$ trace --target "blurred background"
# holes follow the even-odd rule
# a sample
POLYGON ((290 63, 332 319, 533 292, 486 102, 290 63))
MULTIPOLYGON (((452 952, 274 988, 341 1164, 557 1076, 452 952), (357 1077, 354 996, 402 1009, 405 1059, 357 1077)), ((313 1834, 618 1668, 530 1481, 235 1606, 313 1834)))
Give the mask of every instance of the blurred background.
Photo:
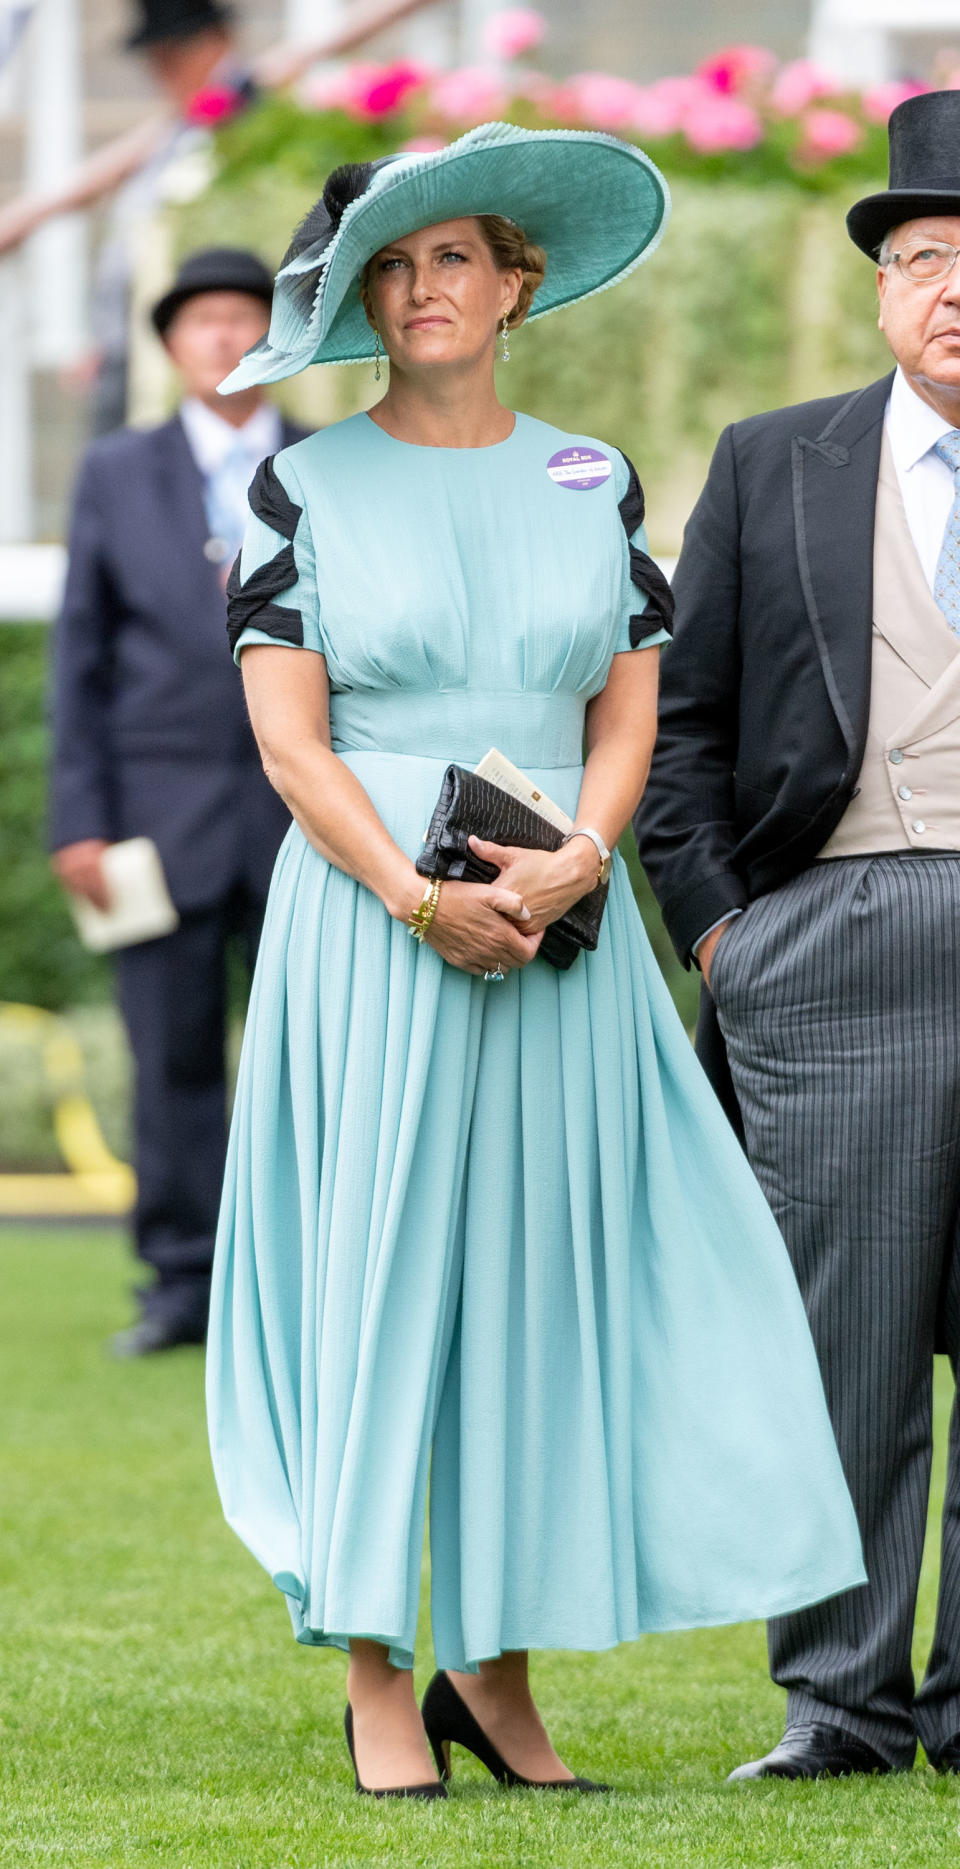
MULTIPOLYGON (((122 0, 8 0, 0 9, 0 1216, 126 1213, 130 1204, 129 1062, 106 961, 82 950, 48 863, 45 823, 48 645, 61 596, 71 489, 79 457, 93 433, 162 422, 175 403, 175 382, 146 314, 187 252, 210 244, 254 247, 272 269, 333 165, 409 146, 431 147, 488 118, 609 129, 650 149, 674 189, 675 217, 664 248, 620 290, 518 334, 502 391, 507 402, 623 446, 637 464, 646 490, 651 549, 669 563, 723 424, 772 405, 856 386, 883 371, 886 353, 870 317, 873 272, 846 239, 842 217, 851 200, 886 181, 886 120, 895 103, 923 87, 960 84, 960 6, 953 0, 725 0, 666 8, 657 0, 553 0, 536 10, 471 0, 239 0, 207 74, 173 72, 161 36, 130 45, 151 9, 122 0)), ((371 369, 312 372, 281 387, 284 414, 315 427, 375 400, 371 369)), ((634 874, 650 933, 684 1018, 692 1020, 696 983, 676 966, 639 875, 634 874)), ((165 0, 181 46, 190 0, 165 0)), ((230 1041, 235 1052, 242 1010, 238 986, 230 1041)))

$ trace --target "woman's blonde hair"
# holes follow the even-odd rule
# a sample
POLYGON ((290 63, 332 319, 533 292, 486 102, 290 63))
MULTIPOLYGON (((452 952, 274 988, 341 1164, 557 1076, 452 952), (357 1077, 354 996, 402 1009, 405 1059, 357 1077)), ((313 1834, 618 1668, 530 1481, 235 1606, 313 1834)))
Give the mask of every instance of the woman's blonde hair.
MULTIPOLYGON (((503 216, 487 214, 475 217, 498 271, 520 269, 522 276, 517 302, 507 321, 510 328, 517 328, 527 318, 536 292, 545 277, 548 260, 544 249, 530 241, 519 226, 503 216)), ((366 264, 360 277, 360 291, 364 304, 368 304, 369 281, 374 261, 372 257, 366 264)))
POLYGON ((527 318, 536 292, 545 277, 547 262, 545 250, 529 240, 524 232, 515 222, 498 215, 481 215, 476 218, 499 271, 520 269, 523 275, 516 305, 508 317, 509 328, 517 328, 527 318))

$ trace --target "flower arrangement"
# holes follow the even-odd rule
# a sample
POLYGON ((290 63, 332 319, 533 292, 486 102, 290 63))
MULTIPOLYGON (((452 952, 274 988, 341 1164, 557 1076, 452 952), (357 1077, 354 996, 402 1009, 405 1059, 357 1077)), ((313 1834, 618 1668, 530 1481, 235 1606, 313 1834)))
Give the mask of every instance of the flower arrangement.
MULTIPOLYGON (((483 61, 445 71, 404 60, 386 64, 354 63, 311 77, 294 98, 265 99, 257 110, 222 127, 218 136, 220 159, 230 178, 267 158, 295 174, 316 173, 318 152, 342 148, 344 157, 375 156, 400 147, 433 149, 476 124, 503 116, 535 128, 552 126, 606 130, 641 144, 675 176, 785 182, 819 193, 865 177, 882 179, 886 168, 886 122, 897 103, 928 88, 916 81, 894 81, 852 92, 828 71, 805 58, 782 63, 765 47, 745 43, 724 47, 689 74, 642 83, 592 70, 557 80, 528 62, 547 35, 547 20, 531 7, 504 9, 487 20, 483 61)), ((939 82, 960 87, 960 71, 944 70, 939 82)))

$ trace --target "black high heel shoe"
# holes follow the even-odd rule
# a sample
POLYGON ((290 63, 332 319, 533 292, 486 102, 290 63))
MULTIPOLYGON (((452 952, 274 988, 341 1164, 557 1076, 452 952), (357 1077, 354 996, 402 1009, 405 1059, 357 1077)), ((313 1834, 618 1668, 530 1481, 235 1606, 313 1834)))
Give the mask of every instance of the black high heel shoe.
POLYGON ((431 1781, 418 1785, 373 1789, 362 1784, 358 1774, 355 1751, 352 1706, 347 1702, 344 1723, 346 1740, 355 1775, 356 1790, 359 1794, 372 1796, 376 1798, 408 1798, 424 1800, 446 1799, 447 1795, 446 1786, 438 1781, 431 1781))
POLYGON ((587 1793, 609 1792, 613 1787, 580 1777, 567 1780, 535 1781, 522 1776, 511 1768, 487 1737, 446 1673, 439 1670, 432 1679, 425 1694, 421 1710, 427 1737, 433 1751, 441 1781, 448 1781, 451 1774, 450 1747, 454 1742, 471 1752, 503 1786, 587 1793))

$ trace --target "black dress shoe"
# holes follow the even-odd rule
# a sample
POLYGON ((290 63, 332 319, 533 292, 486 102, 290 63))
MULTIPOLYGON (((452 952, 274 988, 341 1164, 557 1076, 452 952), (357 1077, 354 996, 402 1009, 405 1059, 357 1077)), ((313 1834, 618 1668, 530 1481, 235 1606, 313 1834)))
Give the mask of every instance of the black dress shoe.
POLYGON ((372 1796, 379 1799, 390 1798, 406 1798, 422 1800, 446 1799, 447 1793, 445 1785, 436 1780, 415 1785, 375 1789, 362 1785, 356 1763, 352 1707, 348 1701, 345 1713, 344 1724, 348 1748, 354 1769, 356 1790, 358 1794, 372 1796))
POLYGON ((779 1745, 764 1757, 744 1764, 729 1774, 728 1782, 767 1778, 812 1779, 860 1774, 887 1774, 895 1769, 890 1762, 857 1736, 838 1726, 819 1722, 806 1722, 788 1727, 779 1745))
POLYGON ((503 1786, 567 1792, 594 1793, 610 1791, 610 1786, 578 1777, 567 1780, 535 1781, 522 1776, 510 1767, 487 1737, 446 1673, 441 1671, 435 1674, 426 1691, 421 1710, 428 1739, 432 1747, 441 1779, 448 1780, 451 1772, 450 1744, 457 1743, 472 1753, 503 1786))
POLYGON ((928 1754, 929 1761, 936 1771, 943 1774, 960 1773, 960 1731, 951 1737, 935 1754, 928 1754))
POLYGON ((203 1344, 205 1333, 202 1326, 147 1316, 129 1329, 116 1333, 109 1344, 110 1352, 115 1358, 124 1360, 142 1357, 185 1345, 203 1344))

